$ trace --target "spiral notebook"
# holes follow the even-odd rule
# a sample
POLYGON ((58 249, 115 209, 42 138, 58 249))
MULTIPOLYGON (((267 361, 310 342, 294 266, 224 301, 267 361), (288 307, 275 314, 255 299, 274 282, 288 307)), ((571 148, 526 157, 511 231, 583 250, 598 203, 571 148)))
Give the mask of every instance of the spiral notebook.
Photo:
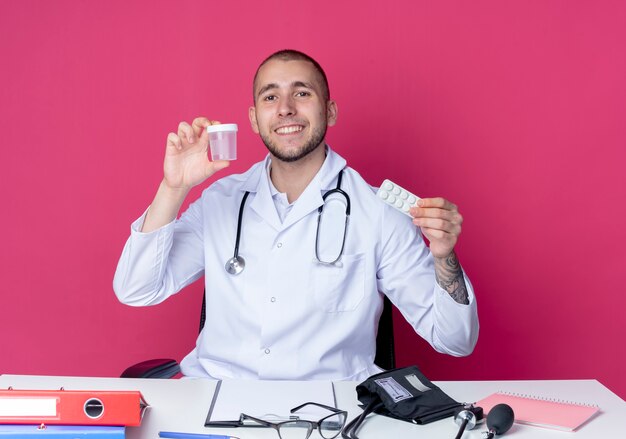
POLYGON ((497 392, 477 402, 476 405, 482 407, 486 414, 494 406, 501 403, 507 404, 513 408, 516 423, 524 424, 566 431, 573 431, 593 417, 600 410, 597 405, 577 403, 506 392, 497 392))

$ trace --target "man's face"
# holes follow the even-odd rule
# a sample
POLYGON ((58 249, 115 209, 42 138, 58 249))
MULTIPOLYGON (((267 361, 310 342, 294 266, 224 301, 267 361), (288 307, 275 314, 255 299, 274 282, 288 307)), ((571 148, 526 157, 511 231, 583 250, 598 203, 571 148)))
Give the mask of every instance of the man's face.
POLYGON ((270 60, 260 68, 254 85, 255 105, 249 109, 249 117, 253 130, 260 135, 267 148, 274 157, 285 162, 294 162, 306 156, 317 148, 323 145, 327 127, 335 124, 337 112, 336 105, 333 101, 325 100, 321 77, 310 62, 298 60, 285 61, 279 60, 270 60))

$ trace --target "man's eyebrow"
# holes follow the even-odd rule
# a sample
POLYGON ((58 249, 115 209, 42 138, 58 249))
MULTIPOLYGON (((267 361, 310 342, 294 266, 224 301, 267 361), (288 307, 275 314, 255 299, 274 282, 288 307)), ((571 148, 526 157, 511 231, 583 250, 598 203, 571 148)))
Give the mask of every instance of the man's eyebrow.
POLYGON ((301 81, 296 81, 292 83, 293 88, 294 87, 302 87, 310 89, 314 89, 314 88, 313 84, 301 81))
POLYGON ((257 96, 259 96, 270 90, 274 89, 279 88, 278 84, 274 83, 269 83, 271 84, 267 84, 260 88, 257 92, 257 96))
MULTIPOLYGON (((257 93, 257 97, 265 93, 270 90, 277 89, 279 88, 279 85, 275 83, 269 83, 260 88, 257 93)), ((302 81, 295 81, 291 83, 291 87, 296 88, 301 88, 301 87, 309 89, 314 89, 314 87, 312 83, 310 83, 302 81)))

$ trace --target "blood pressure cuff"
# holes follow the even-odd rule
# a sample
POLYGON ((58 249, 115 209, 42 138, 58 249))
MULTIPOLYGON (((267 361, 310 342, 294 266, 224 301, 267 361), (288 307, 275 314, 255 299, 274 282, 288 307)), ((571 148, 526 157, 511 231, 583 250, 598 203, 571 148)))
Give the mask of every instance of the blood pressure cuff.
POLYGON ((454 411, 463 405, 453 399, 426 378, 416 366, 412 366, 404 368, 393 369, 371 376, 356 387, 357 394, 363 413, 348 424, 343 433, 343 438, 357 439, 356 432, 367 415, 372 412, 397 419, 418 424, 425 424, 455 415, 454 411))

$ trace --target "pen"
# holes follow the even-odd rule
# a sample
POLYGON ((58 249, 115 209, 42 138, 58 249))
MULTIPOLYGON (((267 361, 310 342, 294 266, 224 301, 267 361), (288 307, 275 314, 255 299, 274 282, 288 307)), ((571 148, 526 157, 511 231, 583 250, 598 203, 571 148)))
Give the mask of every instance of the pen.
POLYGON ((158 436, 162 438, 183 439, 239 439, 239 438, 231 436, 222 435, 206 434, 185 433, 179 432, 175 432, 161 431, 158 436))

